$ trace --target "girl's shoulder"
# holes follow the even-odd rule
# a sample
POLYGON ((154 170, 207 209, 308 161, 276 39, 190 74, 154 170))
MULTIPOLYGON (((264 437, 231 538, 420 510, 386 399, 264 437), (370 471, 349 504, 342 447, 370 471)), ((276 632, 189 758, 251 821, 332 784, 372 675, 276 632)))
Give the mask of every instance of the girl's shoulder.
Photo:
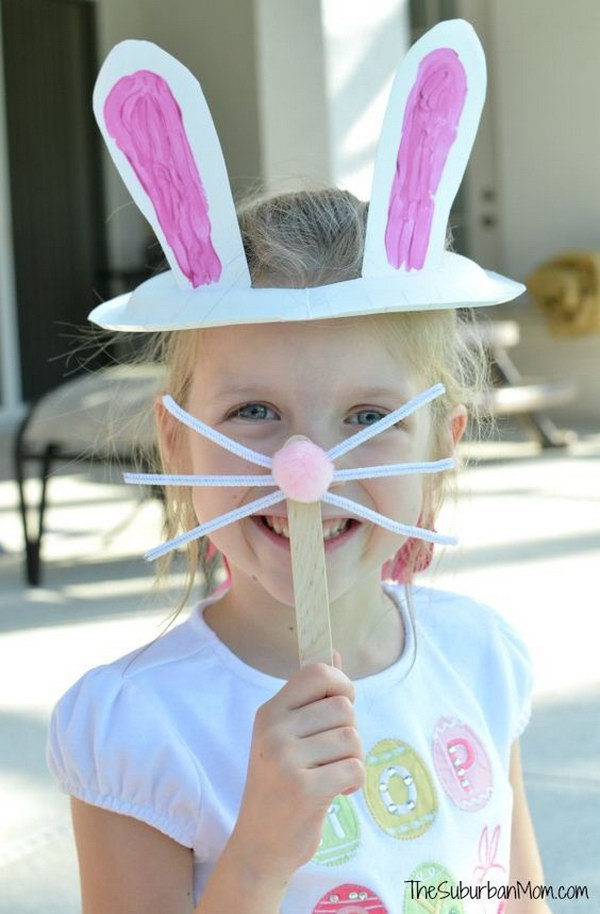
POLYGON ((504 641, 516 650, 520 651, 524 658, 529 658, 528 649, 521 635, 499 610, 464 594, 430 587, 414 585, 411 591, 411 601, 414 607, 417 626, 426 636, 450 649, 471 652, 477 648, 483 649, 498 640, 504 641))
POLYGON ((105 697, 114 696, 119 692, 130 687, 151 690, 155 682, 173 677, 175 669, 184 671, 188 667, 197 665, 202 655, 208 651, 209 640, 206 636, 206 626, 201 625, 197 606, 188 617, 163 630, 151 641, 113 660, 90 669, 74 683, 60 700, 59 705, 69 698, 73 699, 84 694, 91 696, 97 692, 105 697))
POLYGON ((530 717, 534 677, 534 670, 531 655, 523 636, 497 609, 463 594, 416 585, 411 592, 411 599, 414 609, 417 637, 417 656, 426 654, 436 667, 446 669, 449 675, 465 684, 496 717, 505 717, 506 728, 512 739, 516 739, 523 731, 530 717))

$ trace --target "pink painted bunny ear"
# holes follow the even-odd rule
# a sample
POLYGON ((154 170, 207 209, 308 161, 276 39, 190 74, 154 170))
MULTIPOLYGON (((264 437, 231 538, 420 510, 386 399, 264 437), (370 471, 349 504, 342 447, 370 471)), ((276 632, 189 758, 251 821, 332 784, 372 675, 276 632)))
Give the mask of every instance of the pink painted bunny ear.
MULTIPOLYGON (((210 113, 198 82, 184 66, 166 52, 149 42, 128 40, 117 45, 108 56, 99 74, 94 91, 94 111, 109 151, 134 200, 151 225, 163 248, 171 270, 148 283, 157 285, 155 306, 169 308, 169 289, 183 292, 211 286, 222 293, 234 287, 248 289, 251 283, 222 152, 210 113)), ((152 311, 152 297, 146 299, 144 307, 152 311)), ((177 323, 177 314, 167 314, 166 319, 177 323)))
POLYGON ((444 251, 448 214, 466 167, 478 126, 486 91, 486 67, 482 48, 474 30, 467 22, 458 20, 444 22, 432 29, 411 48, 399 67, 391 92, 379 142, 375 166, 362 276, 393 274, 397 270, 411 271, 438 264, 444 251))
POLYGON ((461 304, 491 304, 517 295, 516 284, 483 269, 464 257, 444 250, 449 212, 463 176, 477 131, 486 91, 486 71, 484 54, 474 29, 463 20, 441 22, 413 45, 400 65, 391 91, 377 152, 366 237, 362 276, 374 281, 387 279, 399 298, 405 297, 416 309, 455 307, 461 304))

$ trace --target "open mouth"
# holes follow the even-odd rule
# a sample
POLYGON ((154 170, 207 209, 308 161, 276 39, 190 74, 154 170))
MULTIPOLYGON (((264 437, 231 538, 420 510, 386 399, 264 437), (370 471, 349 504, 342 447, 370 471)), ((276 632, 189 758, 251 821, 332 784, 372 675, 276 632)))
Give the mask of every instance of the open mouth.
MULTIPOLYGON (((360 522, 350 518, 332 518, 322 522, 324 543, 339 541, 359 526, 360 522)), ((281 542, 289 543, 290 534, 287 519, 279 517, 261 515, 250 518, 261 527, 269 535, 276 538, 281 542)))

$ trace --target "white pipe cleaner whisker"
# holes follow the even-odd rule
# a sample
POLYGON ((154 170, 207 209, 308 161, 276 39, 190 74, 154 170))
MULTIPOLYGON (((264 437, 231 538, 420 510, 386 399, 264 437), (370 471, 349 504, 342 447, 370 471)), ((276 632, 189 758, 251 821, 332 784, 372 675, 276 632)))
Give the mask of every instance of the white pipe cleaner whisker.
POLYGON ((455 545, 458 541, 456 537, 442 534, 422 528, 403 524, 374 511, 351 500, 331 493, 326 493, 321 497, 321 501, 343 509, 395 533, 409 537, 413 537, 434 543, 455 545))
POLYGON ((263 467, 272 468, 272 459, 265 455, 258 453, 215 430, 187 412, 175 402, 170 395, 164 395, 162 399, 163 405, 175 418, 194 431, 198 432, 215 443, 248 461, 263 467))
POLYGON ((146 485, 166 485, 200 487, 216 486, 221 487, 262 486, 272 486, 276 485, 273 475, 245 475, 203 476, 179 474, 131 473, 123 473, 123 479, 127 484, 146 485))
POLYGON ((444 458, 437 461, 414 463, 383 465, 375 465, 367 467, 337 470, 333 473, 333 481, 353 481, 359 479, 422 474, 431 474, 452 469, 456 466, 455 458, 444 458))
POLYGON ((283 501, 286 497, 284 493, 278 491, 262 498, 253 501, 183 533, 178 536, 147 552, 143 558, 152 561, 179 547, 247 516, 283 501))
POLYGON ((334 460, 407 417, 421 407, 445 393, 445 387, 441 384, 437 384, 416 396, 393 412, 354 435, 330 449, 327 453, 330 459, 334 460))

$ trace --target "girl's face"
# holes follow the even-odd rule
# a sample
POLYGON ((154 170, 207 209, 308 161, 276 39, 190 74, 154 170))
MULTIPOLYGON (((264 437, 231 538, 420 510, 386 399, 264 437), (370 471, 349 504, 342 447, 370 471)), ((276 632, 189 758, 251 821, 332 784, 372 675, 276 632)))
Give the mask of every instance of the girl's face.
MULTIPOLYGON (((303 323, 272 323, 212 328, 202 331, 187 402, 182 405, 192 414, 219 431, 254 450, 272 456, 292 435, 305 435, 325 451, 403 404, 429 385, 418 376, 406 352, 389 353, 365 320, 338 319, 303 323)), ((212 543, 228 558, 234 583, 239 572, 254 578, 277 602, 294 605, 289 541, 285 536, 286 503, 282 502, 270 508, 266 516, 250 516, 211 534, 212 543)), ((365 575, 374 573, 403 544, 402 538, 366 521, 349 520, 349 515, 332 506, 322 504, 329 597, 333 603, 365 575)), ((377 435, 336 461, 336 469, 432 459, 430 411, 426 405, 398 425, 377 435)), ((423 507, 423 477, 407 476, 333 483, 332 491, 405 524, 415 525, 423 507)), ((179 440, 185 443, 181 451, 170 455, 176 472, 200 474, 262 474, 269 472, 232 454, 193 431, 186 430, 179 440)), ((199 524, 274 491, 274 486, 240 488, 192 488, 195 511, 199 524)), ((163 440, 168 450, 170 416, 162 414, 163 440)))

